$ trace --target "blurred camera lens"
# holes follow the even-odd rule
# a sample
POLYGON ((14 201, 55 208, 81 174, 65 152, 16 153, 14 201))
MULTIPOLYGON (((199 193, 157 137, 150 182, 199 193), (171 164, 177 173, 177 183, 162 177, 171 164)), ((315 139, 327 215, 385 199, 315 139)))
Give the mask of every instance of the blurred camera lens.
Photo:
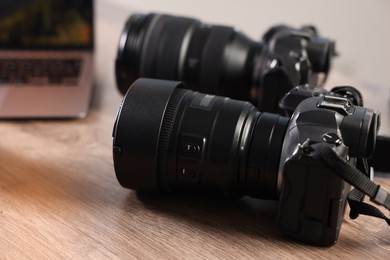
POLYGON ((212 95, 203 94, 185 89, 181 83, 171 81, 147 79, 139 79, 129 89, 118 112, 113 134, 114 140, 114 164, 117 177, 122 186, 136 190, 175 192, 181 191, 212 194, 232 198, 248 195, 258 198, 278 199, 278 172, 283 140, 289 119, 278 115, 260 112, 250 103, 212 95))
POLYGON ((331 59, 334 55, 334 42, 319 36, 314 27, 304 27, 300 30, 285 26, 275 26, 266 33, 262 42, 253 40, 231 27, 205 24, 196 19, 151 13, 152 14, 133 14, 126 23, 119 42, 116 64, 116 81, 119 89, 123 95, 132 83, 139 77, 176 80, 184 81, 192 90, 250 101, 263 111, 275 112, 278 108, 277 103, 283 95, 296 85, 308 83, 319 85, 323 83, 320 76, 326 76, 329 70, 331 59))

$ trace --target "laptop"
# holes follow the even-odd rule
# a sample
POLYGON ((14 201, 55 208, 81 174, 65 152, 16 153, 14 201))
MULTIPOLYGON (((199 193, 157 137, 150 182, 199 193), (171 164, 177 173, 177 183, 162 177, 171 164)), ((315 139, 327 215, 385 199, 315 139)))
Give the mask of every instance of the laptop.
POLYGON ((65 118, 84 117, 88 111, 93 82, 92 78, 93 72, 93 0, 1 0, 0 5, 0 118, 65 118))

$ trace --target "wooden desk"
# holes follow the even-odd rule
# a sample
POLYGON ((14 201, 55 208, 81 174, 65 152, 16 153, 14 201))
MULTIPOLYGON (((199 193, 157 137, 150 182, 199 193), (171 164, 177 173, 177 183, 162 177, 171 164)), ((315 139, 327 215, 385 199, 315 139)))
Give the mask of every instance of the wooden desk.
MULTIPOLYGON (((113 168, 111 146, 112 142, 111 133, 116 111, 121 99, 115 88, 113 77, 113 62, 120 30, 128 12, 99 4, 97 10, 97 55, 96 59, 97 83, 89 116, 80 120, 36 120, 0 121, 0 258, 11 259, 31 258, 36 259, 66 258, 71 259, 89 258, 154 259, 193 259, 197 258, 212 259, 264 259, 363 258, 370 259, 377 258, 388 259, 390 251, 390 228, 382 221, 362 216, 356 221, 345 219, 338 243, 333 247, 321 248, 300 244, 286 238, 278 229, 275 223, 277 203, 250 199, 228 202, 212 199, 207 200, 194 198, 162 197, 136 193, 121 187, 116 180, 113 168)), ((383 184, 390 190, 390 179, 377 179, 383 184)))

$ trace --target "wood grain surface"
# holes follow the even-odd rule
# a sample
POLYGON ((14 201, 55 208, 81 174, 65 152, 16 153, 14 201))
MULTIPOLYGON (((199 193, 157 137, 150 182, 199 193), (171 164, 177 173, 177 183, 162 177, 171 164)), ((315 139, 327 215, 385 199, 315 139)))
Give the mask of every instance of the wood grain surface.
MULTIPOLYGON (((331 247, 322 248, 297 243, 285 237, 276 226, 277 202, 256 200, 248 198, 230 202, 207 198, 163 196, 139 193, 122 188, 116 180, 112 159, 112 127, 121 97, 115 88, 113 76, 113 66, 118 38, 125 18, 133 10, 123 10, 98 1, 97 14, 96 85, 89 115, 85 119, 71 120, 9 120, 0 122, 0 259, 237 259, 390 259, 390 232, 386 222, 363 216, 354 221, 345 218, 338 243, 331 247)), ((390 178, 376 179, 390 190, 390 178)))

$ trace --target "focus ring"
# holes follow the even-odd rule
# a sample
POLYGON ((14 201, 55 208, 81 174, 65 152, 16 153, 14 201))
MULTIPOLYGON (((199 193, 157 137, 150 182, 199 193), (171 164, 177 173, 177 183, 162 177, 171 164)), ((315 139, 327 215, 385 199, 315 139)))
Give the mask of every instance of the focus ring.
POLYGON ((172 94, 168 102, 162 121, 158 144, 157 165, 157 175, 159 186, 160 191, 169 191, 170 189, 167 181, 168 153, 169 143, 173 127, 176 117, 179 106, 184 96, 188 91, 188 90, 177 88, 172 94))

